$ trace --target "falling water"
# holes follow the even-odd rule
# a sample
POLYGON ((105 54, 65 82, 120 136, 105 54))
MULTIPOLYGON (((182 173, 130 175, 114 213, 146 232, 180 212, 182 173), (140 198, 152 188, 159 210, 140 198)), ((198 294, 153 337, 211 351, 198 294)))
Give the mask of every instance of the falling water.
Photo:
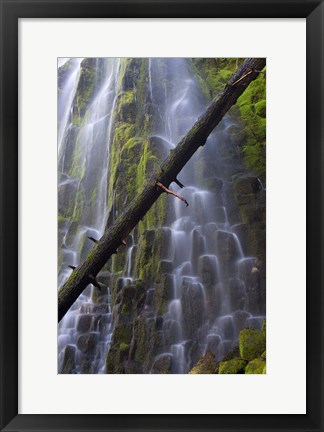
MULTIPOLYGON (((105 224, 105 216, 107 212, 108 167, 113 116, 115 103, 119 64, 119 60, 109 60, 101 59, 100 64, 96 64, 97 73, 95 91, 87 109, 84 119, 79 127, 75 127, 74 140, 70 137, 63 142, 62 154, 70 153, 69 147, 74 146, 71 165, 72 169, 64 169, 64 164, 58 178, 64 179, 59 182, 59 198, 65 201, 76 200, 81 197, 80 201, 75 204, 74 213, 78 211, 79 217, 77 230, 74 222, 67 222, 60 228, 63 254, 61 270, 59 276, 59 287, 63 284, 71 272, 67 265, 77 265, 86 257, 93 245, 89 238, 98 239, 102 236, 105 224), (81 168, 73 171, 73 164, 81 168)), ((110 291, 108 287, 109 274, 102 272, 98 281, 103 282, 102 293, 96 288, 89 286, 73 305, 59 325, 58 345, 59 357, 59 371, 63 372, 67 364, 74 373, 93 373, 104 372, 104 360, 111 337, 111 310, 110 291)), ((74 70, 66 81, 64 97, 69 101, 69 111, 73 109, 73 99, 78 86, 78 79, 77 74, 74 70)), ((72 60, 82 70, 82 59, 72 60)), ((68 133, 67 126, 61 136, 68 133)), ((76 113, 71 112, 70 122, 76 113)))
MULTIPOLYGON (((163 318, 164 337, 167 342, 166 351, 156 357, 155 362, 160 362, 164 358, 171 357, 172 373, 186 373, 207 350, 212 351, 218 361, 236 345, 240 330, 248 326, 261 327, 263 317, 253 317, 249 310, 246 288, 247 278, 251 272, 255 257, 245 257, 239 237, 233 230, 227 214, 227 203, 229 199, 221 169, 222 161, 215 159, 219 154, 217 149, 231 123, 225 118, 219 132, 212 134, 208 141, 209 151, 208 156, 214 159, 214 176, 221 185, 219 193, 201 188, 195 180, 193 166, 198 166, 199 158, 204 157, 203 152, 193 158, 180 174, 181 181, 187 184, 181 191, 173 182, 173 187, 191 203, 187 209, 180 200, 173 200, 175 218, 171 225, 171 246, 166 259, 173 263, 173 297, 170 301, 166 313, 163 318), (250 267, 243 272, 243 268, 248 262, 250 267)), ((165 85, 165 135, 161 137, 167 142, 177 143, 197 119, 205 107, 200 96, 199 91, 185 60, 179 59, 168 60, 169 73, 174 73, 178 86, 169 91, 165 85)), ((151 370, 154 374, 154 363, 151 370)))

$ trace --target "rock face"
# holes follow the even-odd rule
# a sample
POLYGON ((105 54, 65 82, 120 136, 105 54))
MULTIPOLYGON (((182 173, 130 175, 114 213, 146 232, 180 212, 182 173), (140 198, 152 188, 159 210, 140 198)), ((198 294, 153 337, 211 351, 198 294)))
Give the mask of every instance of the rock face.
POLYGON ((242 176, 236 178, 234 182, 234 193, 235 199, 238 204, 241 218, 245 225, 247 232, 247 242, 245 248, 248 255, 257 257, 255 263, 247 281, 247 290, 249 305, 249 310, 257 314, 265 313, 265 287, 266 268, 265 264, 266 260, 266 193, 261 184, 258 178, 250 176, 242 176))

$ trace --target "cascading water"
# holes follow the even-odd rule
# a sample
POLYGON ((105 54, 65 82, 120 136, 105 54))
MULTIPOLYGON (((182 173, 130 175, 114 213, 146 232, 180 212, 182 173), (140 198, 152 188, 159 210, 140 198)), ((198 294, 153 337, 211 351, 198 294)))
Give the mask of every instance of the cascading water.
MULTIPOLYGON (((93 86, 93 94, 86 111, 85 119, 79 127, 73 126, 72 120, 73 116, 78 116, 82 101, 75 101, 74 97, 82 77, 82 59, 73 59, 73 69, 67 78, 61 94, 63 101, 59 100, 59 111, 66 108, 64 104, 68 101, 70 114, 66 120, 66 125, 62 135, 62 145, 59 149, 59 200, 65 203, 76 200, 73 210, 72 221, 68 220, 62 224, 59 234, 62 246, 62 264, 59 276, 59 287, 63 284, 72 271, 66 267, 70 265, 76 266, 86 257, 92 246, 89 236, 98 240, 103 234, 107 209, 107 196, 109 153, 119 65, 119 59, 96 59, 96 64, 91 66, 97 71, 93 86), (65 160, 68 153, 69 161, 65 160)), ((98 304, 93 303, 93 286, 87 288, 74 304, 59 325, 58 343, 59 359, 58 371, 62 372, 68 363, 75 373, 89 372, 96 373, 104 371, 104 358, 109 346, 111 325, 110 294, 109 289, 103 287, 103 293, 97 294, 98 304)))
MULTIPOLYGON (((172 266, 173 295, 163 319, 164 338, 167 342, 166 352, 156 357, 156 363, 172 364, 171 371, 175 373, 186 373, 207 350, 212 351, 218 361, 237 343, 240 330, 247 327, 261 328, 264 316, 252 316, 253 305, 249 305, 249 296, 246 288, 247 280, 255 263, 256 257, 245 257, 239 238, 227 217, 227 203, 229 197, 226 191, 226 180, 222 174, 222 159, 218 150, 218 143, 226 137, 226 129, 232 125, 226 117, 218 131, 210 136, 207 143, 208 151, 203 150, 181 171, 181 180, 187 187, 177 190, 191 203, 187 209, 180 200, 173 200, 175 219, 170 225, 171 237, 169 249, 165 258, 172 266), (199 160, 205 157, 214 160, 212 174, 219 188, 219 194, 198 187, 199 181, 195 182, 194 171, 199 165, 199 160)), ((176 144, 195 122, 205 107, 195 81, 186 61, 182 59, 169 59, 168 64, 173 82, 178 83, 169 92, 165 87, 165 135, 161 137, 167 142, 176 144)), ((150 77, 154 66, 154 61, 150 61, 150 77)), ((152 85, 150 81, 150 93, 152 94, 152 85)), ((153 363, 152 372, 156 369, 153 363)))
MULTIPOLYGON (((182 190, 172 182, 171 188, 187 199, 189 206, 168 195, 169 219, 162 229, 161 266, 163 275, 170 284, 170 292, 162 294, 168 298, 164 313, 158 312, 157 297, 158 284, 153 282, 146 286, 142 314, 145 337, 158 342, 158 348, 147 354, 136 354, 142 335, 138 332, 142 321, 133 316, 132 340, 128 349, 126 343, 118 344, 121 358, 127 354, 131 365, 128 373, 187 373, 206 351, 212 351, 218 361, 236 345, 240 330, 247 327, 260 328, 264 317, 264 311, 255 299, 255 285, 253 281, 258 274, 258 258, 247 255, 246 239, 233 194, 232 176, 242 170, 239 161, 224 154, 234 122, 226 116, 215 132, 210 135, 205 146, 198 151, 180 173, 180 181, 186 185, 182 190), (143 365, 137 365, 142 357, 143 365)), ((89 65, 97 70, 93 96, 88 103, 84 119, 77 128, 75 118, 83 109, 82 101, 77 101, 84 61, 75 58, 64 77, 59 98, 59 206, 73 206, 72 219, 60 222, 59 239, 62 245, 59 287, 71 273, 67 266, 80 264, 93 246, 88 237, 100 238, 106 225, 107 199, 110 178, 109 159, 115 127, 115 114, 122 69, 118 59, 90 59, 97 63, 89 65)), ((92 286, 87 288, 63 319, 59 327, 59 371, 63 373, 104 373, 107 354, 111 348, 114 331, 124 297, 129 294, 139 275, 137 266, 141 233, 136 230, 127 240, 123 274, 118 277, 116 290, 112 284, 116 282, 110 268, 104 268, 97 278, 104 284, 102 293, 92 286)), ((183 59, 148 59, 147 64, 147 105, 153 119, 151 139, 157 138, 165 154, 172 150, 195 122, 207 105, 190 66, 190 61, 183 59)), ((138 81, 125 83, 134 93, 136 102, 138 81)), ((111 214, 115 214, 116 192, 114 188, 111 214)), ((256 187, 263 191, 262 183, 256 187)))

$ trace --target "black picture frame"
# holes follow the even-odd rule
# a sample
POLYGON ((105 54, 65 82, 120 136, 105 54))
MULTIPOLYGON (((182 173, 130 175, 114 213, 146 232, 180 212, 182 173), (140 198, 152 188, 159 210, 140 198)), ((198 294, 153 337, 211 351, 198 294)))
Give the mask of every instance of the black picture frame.
MULTIPOLYGON (((323 151, 324 117, 323 107, 324 45, 324 6, 322 1, 314 0, 240 0, 182 0, 169 1, 135 0, 68 0, 62 1, 0 0, 1 13, 1 129, 0 165, 1 181, 0 222, 0 269, 1 285, 0 296, 1 340, 0 431, 130 431, 134 430, 157 431, 203 430, 214 431, 324 431, 324 372, 323 267, 323 177, 324 155, 323 151), (18 18, 106 18, 307 18, 307 28, 307 264, 307 415, 81 415, 23 415, 18 413, 18 246, 18 116, 18 18)), ((294 70, 285 72, 286 78, 294 70)))

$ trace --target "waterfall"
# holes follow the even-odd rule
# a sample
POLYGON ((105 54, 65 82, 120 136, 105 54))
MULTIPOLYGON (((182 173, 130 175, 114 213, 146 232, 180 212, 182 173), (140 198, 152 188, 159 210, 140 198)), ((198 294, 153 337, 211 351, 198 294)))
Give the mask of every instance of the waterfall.
MULTIPOLYGON (((236 123, 227 116, 207 140, 207 144, 196 153, 179 174, 180 181, 186 185, 182 190, 173 182, 170 187, 188 200, 189 207, 171 195, 167 197, 168 215, 163 226, 152 227, 143 232, 136 228, 128 238, 125 250, 99 273, 98 280, 102 285, 102 291, 89 285, 60 322, 58 333, 58 369, 60 373, 105 373, 107 353, 111 353, 115 327, 122 309, 132 294, 132 306, 136 296, 140 248, 145 244, 142 239, 161 228, 161 261, 155 272, 162 272, 157 281, 144 282, 144 301, 138 300, 124 324, 133 326, 130 347, 126 343, 118 344, 127 350, 129 373, 187 373, 205 352, 211 351, 219 362, 236 344, 240 331, 247 327, 260 328, 264 317, 253 305, 248 289, 257 258, 247 254, 241 231, 242 222, 233 196, 231 172, 240 172, 240 161, 223 156, 231 128, 236 123), (144 335, 159 346, 156 351, 142 353, 143 364, 139 364, 142 356, 134 354, 138 343, 135 339, 142 322, 144 335), (123 260, 121 274, 115 275, 112 270, 116 259, 123 260), (167 299, 166 307, 157 304, 157 291, 163 289, 162 297, 167 299)), ((123 79, 126 59, 71 59, 60 66, 61 81, 58 106, 59 194, 59 271, 58 282, 59 288, 71 273, 69 265, 75 266, 84 260, 93 246, 89 238, 99 239, 103 235, 109 211, 115 216, 117 196, 115 184, 110 184, 113 174, 110 163, 113 139, 116 132, 116 116, 118 101, 121 95, 134 94, 134 102, 144 104, 145 120, 150 122, 150 146, 158 139, 160 154, 166 155, 189 130, 206 108, 207 102, 187 59, 144 59, 147 73, 146 94, 139 97, 137 68, 131 78, 123 79), (90 96, 83 87, 85 78, 89 87, 89 71, 95 71, 90 96), (112 202, 108 203, 109 188, 113 189, 112 202)), ((151 261, 156 250, 152 246, 147 259, 151 261)), ((119 108, 118 115, 124 117, 131 115, 126 111, 121 113, 119 108)), ((138 141, 133 141, 127 149, 134 149, 138 141)))
MULTIPOLYGON (((87 237, 98 239, 102 236, 105 224, 105 218, 108 212, 107 203, 108 171, 113 119, 119 67, 119 59, 104 59, 96 63, 96 72, 93 96, 88 102, 87 110, 82 121, 75 129, 74 134, 67 137, 62 144, 62 154, 70 153, 70 165, 59 173, 59 200, 77 200, 73 210, 72 218, 78 213, 75 222, 69 220, 60 228, 63 254, 61 270, 59 274, 59 287, 72 272, 66 266, 71 265, 77 266, 87 255, 93 244, 87 237)), ((58 368, 61 372, 64 364, 74 364, 74 373, 82 373, 85 369, 91 373, 104 372, 105 356, 108 349, 111 336, 111 321, 110 292, 109 288, 103 288, 103 293, 96 294, 97 302, 93 302, 93 286, 87 288, 74 304, 59 325, 58 338, 59 363, 58 368)), ((60 97, 68 101, 70 111, 77 108, 72 103, 78 87, 80 71, 76 73, 74 66, 65 86, 64 91, 59 97, 59 106, 65 107, 60 97)), ((72 62, 82 70, 83 59, 73 59, 72 62)), ((68 126, 66 126, 61 136, 68 135, 68 126)), ((72 117, 77 114, 72 112, 68 121, 72 122, 72 117)), ((101 276, 103 282, 107 283, 107 278, 101 276)))
MULTIPOLYGON (((173 182, 172 186, 189 201, 190 205, 187 209, 180 200, 173 200, 175 218, 171 225, 171 248, 167 257, 173 264, 174 293, 163 318, 164 339, 169 340, 165 353, 158 355, 156 359, 158 363, 164 358, 172 358, 172 373, 186 373, 207 350, 211 350, 218 361, 237 344, 239 332, 254 320, 255 327, 260 328, 262 323, 262 317, 254 318, 250 312, 247 300, 246 281, 242 275, 242 263, 247 262, 253 266, 254 257, 245 258, 239 237, 233 230, 227 215, 227 204, 229 197, 223 184, 227 182, 222 173, 222 161, 218 149, 220 143, 226 139, 226 130, 231 126, 230 119, 225 119, 217 132, 213 133, 208 140, 209 149, 204 150, 185 166, 180 175, 187 187, 179 189, 173 182), (221 185, 219 193, 203 189, 195 179, 194 171, 204 157, 210 158, 214 161, 212 174, 221 185), (177 331, 169 330, 176 327, 177 331)), ((177 143, 197 119, 205 107, 197 86, 186 61, 182 59, 168 59, 169 71, 178 85, 169 92, 165 85, 165 136, 161 136, 166 142, 177 143)), ((156 370, 153 363, 152 374, 156 370)))

